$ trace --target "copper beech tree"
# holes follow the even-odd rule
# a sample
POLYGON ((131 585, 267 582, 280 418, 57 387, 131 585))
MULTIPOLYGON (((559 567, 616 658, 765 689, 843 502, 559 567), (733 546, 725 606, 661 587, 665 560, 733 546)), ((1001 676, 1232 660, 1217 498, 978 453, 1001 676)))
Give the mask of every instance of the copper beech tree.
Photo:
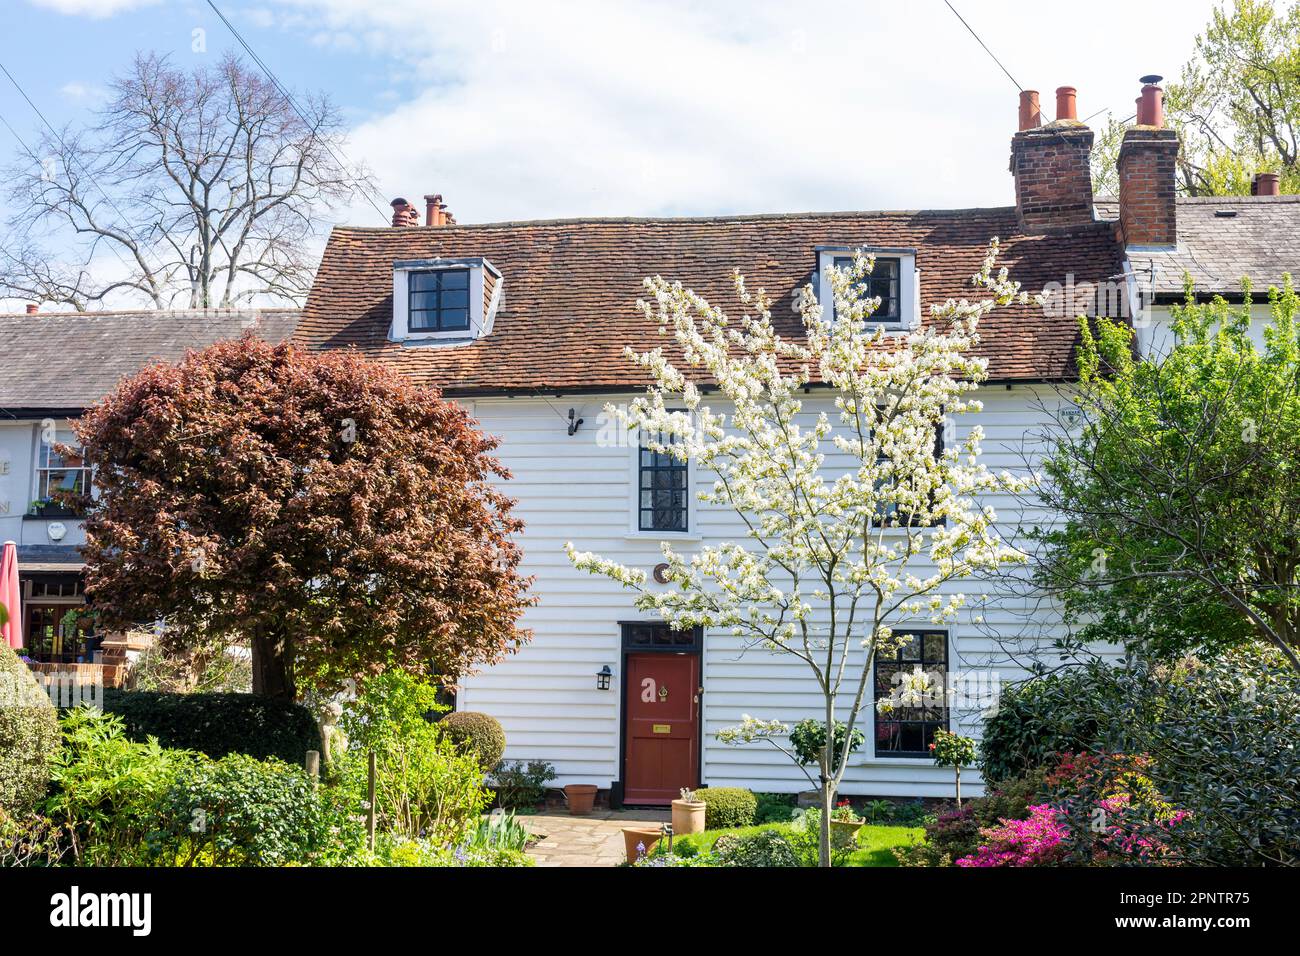
POLYGON ((177 365, 155 364, 129 379, 82 418, 77 429, 94 469, 97 492, 86 517, 87 588, 102 621, 112 628, 164 619, 164 642, 179 649, 219 639, 252 647, 254 693, 291 699, 304 689, 337 689, 346 679, 397 667, 428 678, 449 680, 518 649, 529 637, 518 625, 530 581, 517 574, 520 552, 508 537, 523 526, 510 512, 512 501, 491 484, 510 475, 491 454, 498 441, 479 432, 463 408, 354 353, 310 353, 288 345, 271 345, 251 336, 191 352, 177 365))

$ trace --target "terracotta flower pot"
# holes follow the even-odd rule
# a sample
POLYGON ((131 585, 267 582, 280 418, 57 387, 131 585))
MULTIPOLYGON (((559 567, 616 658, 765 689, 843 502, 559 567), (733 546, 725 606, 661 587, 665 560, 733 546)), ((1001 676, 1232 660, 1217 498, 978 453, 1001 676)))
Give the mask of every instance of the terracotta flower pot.
POLYGON ((705 821, 707 805, 702 801, 688 801, 679 799, 671 801, 671 818, 674 835, 679 835, 703 832, 705 828, 705 821))
POLYGON ((866 821, 860 819, 851 821, 830 820, 830 835, 832 849, 844 849, 856 845, 857 834, 866 821))
POLYGON ((626 858, 628 863, 635 863, 640 856, 649 856, 662 836, 662 831, 657 828, 633 827, 622 829, 625 841, 626 858))
POLYGON ((569 812, 573 815, 585 815, 592 811, 598 788, 594 785, 587 785, 571 784, 564 787, 565 794, 569 812))

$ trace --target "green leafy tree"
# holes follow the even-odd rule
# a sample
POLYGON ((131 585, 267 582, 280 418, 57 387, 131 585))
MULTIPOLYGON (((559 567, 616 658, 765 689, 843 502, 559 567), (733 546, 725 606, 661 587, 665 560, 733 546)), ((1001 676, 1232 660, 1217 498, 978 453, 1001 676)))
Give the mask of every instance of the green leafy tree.
MULTIPOLYGON (((1185 195, 1249 195, 1252 176, 1260 170, 1281 171, 1283 193, 1300 191, 1300 1, 1281 11, 1267 0, 1235 0, 1231 7, 1216 8, 1204 33, 1197 37, 1195 53, 1176 80, 1165 88, 1166 124, 1179 132, 1182 145, 1178 161, 1177 189, 1185 195)), ((1094 179, 1098 194, 1118 195, 1115 171, 1123 125, 1112 118, 1100 133, 1094 153, 1094 179)))
POLYGON ((1244 305, 1230 306, 1223 298, 1197 303, 1189 283, 1185 304, 1172 309, 1174 344, 1166 357, 1140 362, 1133 357, 1131 328, 1102 318, 1094 329, 1081 321, 1080 383, 1072 396, 1080 411, 1081 423, 1059 429, 1040 495, 1065 521, 1037 534, 1048 546, 1038 569, 1039 583, 1063 597, 1065 609, 1084 640, 1120 640, 1155 656, 1171 658, 1196 649, 1220 650, 1258 638, 1269 642, 1300 670, 1300 352, 1297 337, 1298 298, 1287 276, 1281 289, 1269 289, 1270 317, 1259 349, 1250 335, 1251 297, 1247 282, 1244 305))

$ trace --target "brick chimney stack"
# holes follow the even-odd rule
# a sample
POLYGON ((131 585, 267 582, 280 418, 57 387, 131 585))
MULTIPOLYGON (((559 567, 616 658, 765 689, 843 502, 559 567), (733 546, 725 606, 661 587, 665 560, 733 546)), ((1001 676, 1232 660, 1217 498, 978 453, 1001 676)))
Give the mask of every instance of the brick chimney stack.
POLYGON ((1177 242, 1175 187, 1179 141, 1176 132, 1163 126, 1163 94, 1159 86, 1160 76, 1150 75, 1141 78, 1142 92, 1137 101, 1137 122, 1124 133, 1118 160, 1119 206, 1118 238, 1126 246, 1174 247, 1177 242))
POLYGON ((405 199, 400 197, 393 200, 390 204, 393 210, 392 227, 418 226, 420 217, 417 209, 405 199))
POLYGON ((26 306, 26 314, 31 315, 39 313, 39 303, 28 303, 26 306))
POLYGON ((1094 133, 1076 118, 1076 89, 1062 86, 1056 92, 1057 112, 1056 121, 1041 126, 1038 92, 1030 90, 1020 93, 1020 128, 1012 140, 1010 169, 1015 179, 1016 207, 1021 226, 1028 233, 1070 228, 1094 222, 1090 161, 1094 133))

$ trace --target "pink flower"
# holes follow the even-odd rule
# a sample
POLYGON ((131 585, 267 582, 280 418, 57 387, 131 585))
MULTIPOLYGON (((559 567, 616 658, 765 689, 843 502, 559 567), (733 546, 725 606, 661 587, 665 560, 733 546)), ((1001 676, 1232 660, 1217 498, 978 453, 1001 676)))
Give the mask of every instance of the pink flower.
POLYGON ((1025 820, 1000 820, 1000 826, 981 830, 982 834, 987 841, 975 854, 958 859, 956 865, 966 867, 1032 866, 1049 864, 1060 858, 1068 831, 1061 821, 1059 812, 1048 804, 1029 807, 1030 817, 1025 820))

